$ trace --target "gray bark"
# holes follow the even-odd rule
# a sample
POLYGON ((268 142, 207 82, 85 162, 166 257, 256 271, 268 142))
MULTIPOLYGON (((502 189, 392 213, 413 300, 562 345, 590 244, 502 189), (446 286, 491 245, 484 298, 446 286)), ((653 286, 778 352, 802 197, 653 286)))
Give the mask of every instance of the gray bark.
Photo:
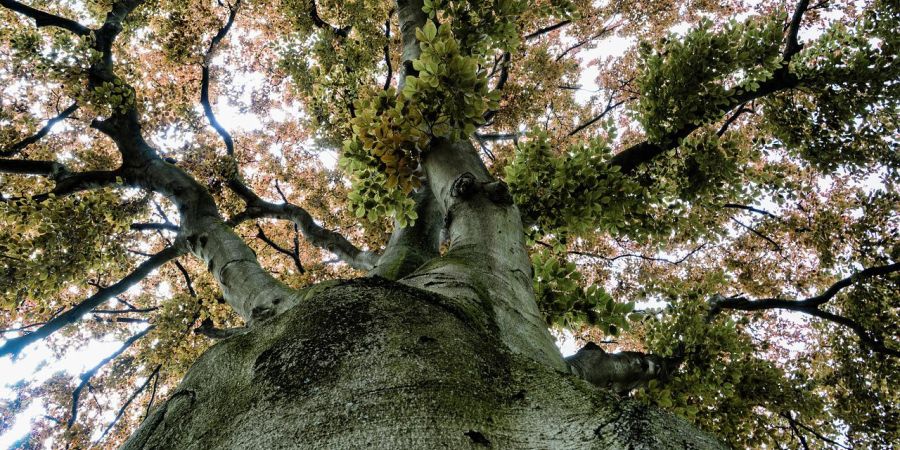
POLYGON ((599 387, 610 389, 622 396, 637 388, 646 387, 651 380, 666 382, 681 363, 682 357, 663 357, 656 355, 628 351, 617 353, 608 353, 594 343, 588 343, 585 347, 566 359, 572 373, 599 387))
POLYGON ((431 191, 430 187, 426 185, 413 195, 416 205, 416 211, 419 217, 413 225, 401 228, 397 222, 384 252, 375 267, 370 271, 370 275, 377 275, 392 280, 397 280, 411 273, 425 263, 439 256, 439 250, 443 225, 443 216, 431 191))
POLYGON ((215 345, 201 357, 167 401, 156 408, 123 448, 128 450, 141 449, 434 448, 568 448, 577 449, 724 448, 719 442, 675 417, 596 388, 574 376, 505 349, 488 309, 468 310, 453 299, 376 277, 312 289, 297 307, 265 324, 215 345))

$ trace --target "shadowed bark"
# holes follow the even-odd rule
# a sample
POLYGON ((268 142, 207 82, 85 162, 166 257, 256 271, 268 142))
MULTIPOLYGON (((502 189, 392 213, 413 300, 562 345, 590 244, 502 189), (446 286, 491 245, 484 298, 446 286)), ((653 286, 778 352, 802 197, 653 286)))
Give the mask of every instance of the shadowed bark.
POLYGON ((713 438, 672 415, 627 400, 505 349, 494 333, 499 323, 484 320, 484 310, 468 309, 454 299, 378 278, 367 278, 316 289, 294 309, 264 325, 220 343, 204 354, 166 402, 157 407, 123 446, 124 450, 143 449, 439 448, 604 449, 716 449, 725 448, 713 438))

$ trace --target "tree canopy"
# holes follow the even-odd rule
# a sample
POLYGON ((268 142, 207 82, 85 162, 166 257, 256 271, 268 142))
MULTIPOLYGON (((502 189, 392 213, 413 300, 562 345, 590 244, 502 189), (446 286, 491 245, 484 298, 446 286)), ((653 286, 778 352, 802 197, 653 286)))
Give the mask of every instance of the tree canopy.
POLYGON ((1 434, 34 399, 44 399, 47 413, 18 445, 28 449, 49 442, 115 448, 177 383, 194 360, 214 342, 290 307, 323 283, 372 273, 393 279, 406 269, 379 264, 399 230, 418 227, 437 234, 448 217, 435 217, 422 160, 434 142, 469 142, 518 208, 524 222, 538 306, 551 329, 612 351, 642 352, 677 362, 628 396, 675 412, 739 448, 887 448, 900 442, 900 294, 900 131, 900 1, 778 1, 492 0, 486 1, 258 0, 0 0, 0 329, 0 356, 11 358, 46 344, 58 356, 110 335, 124 343, 114 354, 75 379, 62 375, 16 385, 14 397, 0 399, 1 434), (238 271, 253 284, 227 282, 238 271))

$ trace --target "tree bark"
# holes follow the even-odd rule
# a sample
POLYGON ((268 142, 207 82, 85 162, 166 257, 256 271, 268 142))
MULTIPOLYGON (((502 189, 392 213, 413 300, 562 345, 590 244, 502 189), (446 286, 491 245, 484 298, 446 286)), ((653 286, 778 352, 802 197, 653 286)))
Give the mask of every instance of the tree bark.
POLYGON ((725 448, 714 438, 697 430, 675 416, 636 404, 504 347, 490 309, 468 309, 450 297, 375 277, 311 288, 298 306, 265 324, 215 345, 201 357, 169 399, 157 408, 125 445, 124 449, 373 448, 694 448, 725 448))

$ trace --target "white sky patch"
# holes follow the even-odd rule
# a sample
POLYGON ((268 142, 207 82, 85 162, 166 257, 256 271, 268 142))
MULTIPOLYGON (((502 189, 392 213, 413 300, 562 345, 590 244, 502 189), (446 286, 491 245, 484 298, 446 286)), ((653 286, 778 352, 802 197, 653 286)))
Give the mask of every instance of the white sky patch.
MULTIPOLYGON (((45 341, 39 341, 25 348, 17 360, 13 361, 11 357, 0 358, 0 401, 12 401, 18 396, 18 383, 27 382, 31 385, 40 385, 56 374, 61 372, 73 378, 91 368, 120 348, 123 342, 112 336, 108 335, 68 352, 63 357, 56 359, 53 351, 45 341)), ((0 436, 0 449, 5 449, 24 437, 30 430, 34 420, 46 414, 46 406, 43 402, 33 401, 27 408, 18 414, 12 427, 0 436)), ((141 324, 130 330, 136 332, 141 331, 147 325, 141 324)))
POLYGON ((687 22, 681 22, 669 28, 669 31, 677 36, 681 37, 685 36, 690 29, 693 28, 693 25, 687 22))
POLYGON ((580 349, 577 340, 570 330, 564 330, 560 331, 551 329, 551 333, 556 339, 556 344, 564 358, 575 354, 580 349))
POLYGON ((172 293, 171 284, 167 281, 161 281, 157 287, 156 291, 156 295, 164 299, 169 299, 172 297, 172 293))
POLYGON ((580 104, 586 104, 599 88, 599 86, 596 81, 600 73, 600 68, 596 65, 588 65, 589 61, 600 60, 610 57, 620 57, 637 42, 634 38, 625 38, 614 35, 600 41, 595 48, 578 53, 578 57, 582 70, 579 76, 578 84, 582 87, 575 92, 575 100, 580 104))
POLYGON ((45 413, 46 408, 42 401, 32 401, 24 411, 17 415, 12 427, 0 436, 0 449, 4 449, 9 448, 18 441, 26 436, 30 430, 33 422, 45 413))
POLYGON ((338 160, 338 156, 336 152, 332 150, 323 150, 318 153, 319 160, 327 170, 334 170, 336 166, 338 160))
POLYGON ((262 128, 262 122, 257 115, 249 112, 242 111, 240 107, 233 105, 224 97, 220 97, 214 106, 216 117, 225 129, 231 131, 250 131, 262 128))

